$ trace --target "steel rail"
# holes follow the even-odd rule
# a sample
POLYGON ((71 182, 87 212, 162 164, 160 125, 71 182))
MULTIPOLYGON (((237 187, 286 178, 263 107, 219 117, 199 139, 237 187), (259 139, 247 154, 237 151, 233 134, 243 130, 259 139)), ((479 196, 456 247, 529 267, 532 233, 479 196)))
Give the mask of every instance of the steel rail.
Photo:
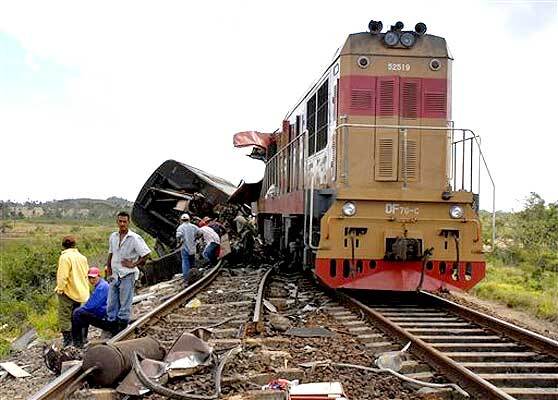
POLYGON ((494 331, 500 335, 506 336, 516 340, 522 344, 529 346, 545 354, 558 358, 558 341, 549 338, 499 319, 471 309, 431 293, 419 290, 419 294, 435 305, 438 305, 447 309, 465 319, 494 331))
POLYGON ((273 272, 276 269, 272 267, 265 273, 260 282, 259 285, 254 308, 254 312, 252 320, 252 325, 256 333, 261 333, 264 331, 264 327, 263 312, 264 306, 263 302, 264 298, 264 292, 268 282, 267 281, 269 277, 273 272))
MULTIPOLYGON (((106 342, 112 344, 117 342, 133 338, 137 332, 137 330, 161 315, 175 308, 179 305, 192 298, 212 282, 218 276, 223 262, 219 261, 217 265, 210 270, 200 279, 190 286, 186 288, 135 321, 108 341, 106 342)), ((70 385, 74 385, 75 388, 79 387, 78 380, 84 380, 87 376, 80 375, 81 369, 81 362, 67 370, 54 380, 44 386, 27 400, 48 400, 61 399, 69 394, 64 392, 70 385)))
POLYGON ((372 318, 377 327, 387 334, 393 336, 406 343, 410 341, 412 343, 409 351, 422 360, 433 367, 441 374, 445 376, 462 387, 469 393, 483 399, 514 400, 514 398, 487 381, 481 378, 477 375, 440 352, 424 341, 402 328, 379 313, 357 300, 341 292, 339 295, 340 300, 363 311, 371 320, 372 318))

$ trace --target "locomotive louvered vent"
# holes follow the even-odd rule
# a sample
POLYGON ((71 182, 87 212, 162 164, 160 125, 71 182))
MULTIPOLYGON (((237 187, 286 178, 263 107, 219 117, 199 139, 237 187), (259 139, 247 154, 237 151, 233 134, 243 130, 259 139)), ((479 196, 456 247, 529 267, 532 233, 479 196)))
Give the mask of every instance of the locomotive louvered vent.
POLYGON ((394 97, 395 81, 380 81, 379 106, 379 114, 382 116, 390 116, 394 114, 394 97))
POLYGON ((402 114, 403 118, 413 119, 417 119, 418 109, 418 86, 416 82, 404 82, 402 90, 402 114))
POLYGON ((446 113, 446 104, 447 100, 446 97, 446 93, 442 92, 426 92, 425 95, 425 108, 426 112, 433 113, 446 113))
POLYGON ((351 109, 358 110, 371 110, 373 106, 373 94, 372 90, 364 89, 352 89, 351 94, 351 109))
POLYGON ((404 140, 400 140, 400 148, 399 150, 400 160, 399 164, 400 168, 399 172, 400 176, 400 180, 404 180, 405 174, 405 168, 407 180, 416 180, 418 173, 418 163, 417 140, 407 140, 406 150, 404 144, 404 140))
POLYGON ((389 138, 380 138, 379 141, 378 168, 377 178, 390 179, 393 177, 393 159, 394 143, 393 139, 389 138))

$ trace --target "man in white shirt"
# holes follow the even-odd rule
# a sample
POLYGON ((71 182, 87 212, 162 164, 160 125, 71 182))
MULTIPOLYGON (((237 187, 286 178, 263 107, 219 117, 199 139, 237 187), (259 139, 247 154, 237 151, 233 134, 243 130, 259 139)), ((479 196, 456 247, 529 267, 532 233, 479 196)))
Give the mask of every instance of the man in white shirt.
POLYGON ((126 212, 120 212, 117 216, 118 232, 113 232, 109 238, 109 251, 106 268, 109 281, 109 289, 107 311, 107 320, 114 325, 113 334, 123 329, 128 325, 131 315, 132 302, 134 295, 135 280, 139 277, 139 270, 137 267, 144 264, 151 251, 146 244, 142 237, 128 229, 130 219, 130 215, 126 212))
POLYGON ((185 286, 188 286, 190 268, 195 266, 196 242, 196 238, 200 233, 200 229, 195 225, 191 223, 189 214, 185 213, 180 216, 181 223, 177 229, 176 236, 178 244, 182 246, 181 250, 183 281, 185 286))
POLYGON ((210 226, 204 225, 199 229, 201 234, 202 234, 205 245, 203 256, 205 260, 209 261, 211 265, 217 264, 220 247, 220 238, 218 234, 210 226))

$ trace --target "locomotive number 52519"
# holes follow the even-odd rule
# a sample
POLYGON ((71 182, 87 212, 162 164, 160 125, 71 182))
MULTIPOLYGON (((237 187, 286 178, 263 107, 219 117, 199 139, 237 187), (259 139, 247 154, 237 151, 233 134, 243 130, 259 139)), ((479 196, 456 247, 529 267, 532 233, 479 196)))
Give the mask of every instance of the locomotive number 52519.
POLYGON ((411 68, 410 64, 406 63, 388 63, 387 66, 387 70, 390 71, 410 71, 411 68))

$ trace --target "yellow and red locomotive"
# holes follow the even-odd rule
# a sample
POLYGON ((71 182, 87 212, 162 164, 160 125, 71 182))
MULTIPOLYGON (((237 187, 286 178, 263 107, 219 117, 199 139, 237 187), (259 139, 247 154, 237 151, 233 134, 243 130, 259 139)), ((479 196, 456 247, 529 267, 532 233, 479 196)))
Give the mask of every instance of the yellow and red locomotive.
POLYGON ((254 146, 251 156, 267 163, 262 183, 242 186, 233 197, 257 200, 258 223, 265 243, 280 249, 305 265, 313 267, 320 280, 332 288, 408 291, 418 289, 435 290, 444 288, 469 290, 484 277, 485 269, 478 209, 481 167, 477 137, 471 130, 454 128, 451 118, 451 58, 444 38, 427 34, 424 23, 418 23, 413 31, 405 31, 403 23, 398 22, 384 33, 381 21, 370 21, 368 32, 351 34, 314 85, 287 114, 279 131, 269 134, 250 131, 236 134, 234 140, 235 147, 254 146))

